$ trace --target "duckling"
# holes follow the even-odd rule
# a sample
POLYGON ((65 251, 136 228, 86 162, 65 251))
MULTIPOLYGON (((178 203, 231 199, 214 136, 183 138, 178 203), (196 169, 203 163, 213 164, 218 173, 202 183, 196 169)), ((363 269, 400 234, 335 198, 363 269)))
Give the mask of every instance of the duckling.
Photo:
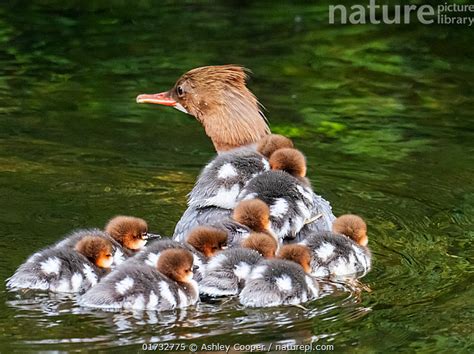
POLYGON ((220 251, 226 247, 227 237, 226 233, 221 230, 206 226, 199 226, 188 232, 186 243, 182 243, 169 239, 164 239, 155 241, 138 253, 133 257, 128 259, 125 263, 133 262, 141 264, 145 263, 150 266, 154 267, 162 252, 168 249, 173 248, 181 249, 189 251, 193 254, 195 269, 194 275, 197 282, 201 279, 201 275, 204 270, 209 257, 212 257, 216 252, 220 251))
POLYGON ((112 242, 114 249, 114 264, 119 265, 127 258, 133 255, 146 244, 147 240, 160 238, 161 236, 154 234, 148 233, 148 227, 146 221, 140 218, 128 216, 116 216, 108 221, 105 227, 105 233, 97 229, 92 229, 78 230, 58 241, 54 246, 58 248, 73 248, 77 242, 90 233, 93 233, 98 236, 103 237, 112 242))
POLYGON ((294 146, 293 142, 288 138, 282 135, 276 134, 269 134, 258 141, 257 146, 257 151, 268 159, 276 150, 284 148, 293 148, 294 146))
POLYGON ((129 216, 115 216, 105 225, 105 232, 108 234, 124 248, 127 256, 131 256, 138 250, 142 249, 146 244, 148 240, 153 239, 161 238, 161 235, 153 234, 148 232, 148 225, 146 221, 140 218, 129 216))
POLYGON ((235 206, 237 197, 245 185, 250 179, 259 174, 270 169, 269 165, 266 159, 254 150, 249 148, 239 148, 219 155, 210 162, 202 171, 195 185, 189 195, 188 204, 188 208, 178 222, 174 232, 173 239, 180 242, 184 242, 185 235, 194 227, 200 225, 212 224, 212 223, 228 217, 235 206))
POLYGON ((360 216, 347 214, 341 216, 336 219, 333 225, 333 232, 321 232, 312 234, 300 243, 311 251, 312 256, 311 265, 311 273, 316 276, 329 276, 333 277, 344 276, 355 276, 360 277, 365 275, 371 269, 371 253, 367 246, 368 241, 367 232, 367 227, 365 222, 360 216))
POLYGON ((107 276, 98 284, 85 293, 79 300, 80 305, 93 308, 112 309, 155 310, 161 311, 182 308, 195 304, 198 300, 198 290, 197 285, 193 278, 193 255, 189 251, 182 249, 167 249, 161 253, 154 267, 134 262, 128 262, 123 264, 107 276))
POLYGON ((214 257, 210 259, 206 267, 206 271, 202 279, 199 283, 199 290, 201 294, 213 297, 237 295, 245 283, 246 278, 248 277, 252 268, 264 258, 273 258, 277 249, 277 243, 273 237, 263 233, 253 233, 242 242, 242 247, 238 247, 222 251, 214 257))
POLYGON ((269 159, 270 166, 272 170, 279 170, 284 171, 297 178, 304 183, 308 185, 310 184, 306 177, 306 159, 304 155, 298 150, 293 148, 281 148, 272 153, 269 159))
POLYGON ((72 249, 68 248, 64 248, 50 247, 32 255, 26 262, 19 267, 12 277, 7 280, 7 287, 11 289, 29 289, 48 290, 53 292, 78 293, 82 293, 98 282, 100 278, 106 274, 113 262, 113 244, 99 233, 98 235, 92 232, 86 235, 79 240, 72 249))
POLYGON ((258 199, 240 201, 232 213, 231 218, 222 220, 219 222, 212 224, 213 227, 226 231, 228 238, 228 243, 229 247, 240 246, 241 242, 249 236, 253 232, 267 233, 277 239, 270 226, 270 211, 267 205, 262 201, 258 199))
POLYGON ((251 249, 256 251, 260 254, 265 258, 272 258, 274 257, 279 245, 278 244, 274 237, 266 233, 253 233, 248 237, 242 241, 242 247, 245 248, 251 249))
POLYGON ((244 200, 258 198, 262 200, 270 206, 270 216, 272 229, 278 236, 281 242, 294 242, 298 233, 306 224, 313 224, 312 228, 317 228, 329 229, 328 219, 332 222, 334 217, 328 203, 314 193, 306 176, 306 164, 304 156, 297 150, 290 148, 285 148, 276 150, 270 157, 272 171, 265 172, 255 177, 249 181, 244 189, 240 194, 238 200, 244 200))
POLYGON ((241 304, 248 307, 270 307, 284 305, 293 305, 308 301, 317 298, 320 292, 318 281, 305 273, 305 269, 309 271, 309 264, 310 254, 304 250, 294 245, 286 245, 280 248, 278 255, 278 259, 264 260, 257 264, 252 270, 245 283, 245 285, 240 293, 239 298, 241 304))
POLYGON ((267 159, 271 153, 278 149, 292 145, 291 140, 280 135, 270 134, 260 141, 256 150, 251 146, 237 148, 220 154, 206 165, 189 195, 188 207, 176 226, 173 239, 183 243, 186 234, 195 226, 210 224, 227 219, 237 203, 237 198, 239 194, 249 180, 261 173, 271 169, 267 159))

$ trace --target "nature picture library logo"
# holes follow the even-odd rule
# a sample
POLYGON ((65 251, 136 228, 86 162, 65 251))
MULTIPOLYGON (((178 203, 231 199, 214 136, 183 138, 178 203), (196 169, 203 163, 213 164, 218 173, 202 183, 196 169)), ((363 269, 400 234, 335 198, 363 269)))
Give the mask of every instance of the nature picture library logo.
POLYGON ((412 4, 398 5, 377 4, 375 0, 369 0, 369 3, 351 5, 351 6, 339 4, 329 6, 329 23, 332 24, 338 23, 343 24, 364 24, 368 23, 373 24, 409 24, 416 19, 420 23, 428 25, 432 24, 451 25, 463 25, 472 26, 474 19, 474 4, 463 4, 449 3, 445 2, 437 5, 428 5, 430 4, 417 5, 412 4))

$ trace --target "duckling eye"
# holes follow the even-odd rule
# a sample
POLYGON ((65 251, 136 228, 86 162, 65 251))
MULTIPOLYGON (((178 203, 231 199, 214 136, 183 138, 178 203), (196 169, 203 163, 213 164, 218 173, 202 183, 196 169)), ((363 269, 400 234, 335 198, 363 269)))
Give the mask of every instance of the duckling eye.
POLYGON ((183 90, 182 86, 178 86, 176 90, 177 93, 179 97, 182 97, 184 94, 184 88, 183 90))

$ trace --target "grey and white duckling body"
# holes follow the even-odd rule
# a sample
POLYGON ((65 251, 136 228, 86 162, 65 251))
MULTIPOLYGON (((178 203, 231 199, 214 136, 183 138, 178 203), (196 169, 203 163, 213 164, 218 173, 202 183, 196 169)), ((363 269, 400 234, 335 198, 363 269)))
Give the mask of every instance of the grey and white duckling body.
POLYGON ((259 199, 253 199, 240 201, 232 212, 231 217, 229 218, 213 224, 212 226, 227 232, 228 247, 240 247, 241 243, 254 232, 261 233, 265 233, 273 237, 277 240, 279 239, 273 232, 271 228, 270 217, 270 210, 266 204, 259 199))
POLYGON ((124 263, 107 276, 99 283, 83 295, 79 300, 79 304, 87 307, 107 309, 154 310, 161 311, 182 308, 195 304, 198 300, 198 291, 197 284, 193 279, 193 255, 189 251, 182 249, 168 249, 161 252, 155 267, 151 267, 146 264, 140 264, 136 262, 128 262, 124 263))
POLYGON ((311 274, 321 277, 326 276, 335 277, 346 276, 359 277, 363 276, 369 272, 371 267, 371 253, 367 246, 368 241, 366 224, 363 219, 356 215, 348 215, 339 216, 333 224, 333 231, 319 232, 313 234, 307 237, 300 244, 306 247, 310 250, 312 255, 311 266, 311 274))
POLYGON ((156 239, 162 237, 148 232, 148 226, 145 220, 136 217, 128 216, 116 216, 109 220, 105 226, 104 232, 97 229, 81 230, 74 232, 56 243, 54 247, 61 248, 73 248, 75 244, 85 236, 92 232, 111 241, 114 247, 114 264, 119 265, 126 259, 134 255, 138 251, 143 248, 150 239, 156 239))
POLYGON ((243 287, 253 267, 265 258, 270 258, 274 257, 278 245, 275 239, 271 235, 260 233, 253 233, 242 242, 242 247, 237 247, 225 250, 212 257, 207 264, 205 273, 202 279, 199 283, 199 290, 201 294, 213 297, 237 295, 243 287))
MULTIPOLYGON (((273 152, 278 149, 293 146, 292 141, 284 136, 272 134, 266 136, 255 145, 236 148, 220 154, 208 163, 199 176, 195 185, 189 195, 187 209, 177 224, 172 239, 183 242, 188 231, 198 225, 215 225, 229 229, 231 234, 246 229, 233 224, 230 218, 231 211, 235 208, 238 196, 248 181, 263 172, 270 170, 268 159, 273 152)), ((231 245, 233 240, 229 240, 231 245)))
POLYGON ((185 244, 169 239, 163 239, 152 242, 133 257, 128 259, 126 262, 135 262, 141 264, 145 264, 154 267, 161 253, 166 250, 172 248, 183 249, 189 251, 193 254, 194 264, 194 280, 199 281, 206 266, 208 259, 218 252, 226 248, 227 244, 227 234, 223 231, 212 227, 204 226, 197 226, 188 233, 185 244))
POLYGON ((113 263, 113 244, 99 232, 98 235, 92 232, 87 235, 83 235, 73 248, 65 247, 60 248, 52 246, 36 253, 29 257, 26 262, 17 269, 13 276, 7 279, 7 288, 12 289, 27 289, 48 290, 52 292, 65 293, 82 293, 94 285, 106 274, 113 263))
POLYGON ((320 292, 318 281, 306 273, 310 270, 310 254, 308 250, 298 245, 285 245, 280 249, 278 259, 264 260, 254 266, 245 283, 245 285, 239 295, 239 299, 241 304, 248 307, 270 307, 284 305, 293 305, 302 303, 317 298, 320 292))
POLYGON ((313 224, 312 228, 330 230, 334 216, 328 203, 314 193, 306 177, 306 164, 304 156, 298 150, 290 148, 276 150, 270 157, 271 171, 265 172, 249 181, 239 196, 239 200, 247 200, 255 198, 259 198, 269 205, 270 209, 271 228, 278 236, 281 242, 295 242, 298 238, 298 233, 308 224, 313 224))
POLYGON ((253 149, 244 147, 233 150, 219 155, 210 162, 203 170, 198 178, 196 183, 189 196, 187 209, 177 224, 174 232, 173 239, 183 243, 186 235, 193 227, 200 225, 209 225, 229 217, 232 210, 237 204, 237 198, 246 183, 253 177, 265 171, 269 170, 269 165, 266 159, 260 154, 253 149))

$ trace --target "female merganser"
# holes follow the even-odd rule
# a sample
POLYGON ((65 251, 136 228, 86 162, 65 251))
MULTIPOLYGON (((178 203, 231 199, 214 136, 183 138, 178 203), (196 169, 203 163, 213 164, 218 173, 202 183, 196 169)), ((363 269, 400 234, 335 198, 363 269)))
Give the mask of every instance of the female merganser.
POLYGON ((273 237, 263 233, 253 233, 242 242, 242 247, 238 247, 225 250, 210 259, 206 267, 206 271, 202 279, 199 283, 199 290, 201 294, 213 297, 237 295, 243 287, 245 281, 248 277, 252 268, 264 258, 273 258, 277 249, 277 243, 273 237))
POLYGON ((160 311, 186 307, 195 304, 198 300, 198 292, 197 285, 193 278, 193 255, 189 251, 181 249, 167 249, 161 253, 154 268, 147 265, 134 262, 126 262, 107 276, 99 283, 83 295, 79 300, 79 305, 96 308, 109 309, 158 310, 160 311))
POLYGON ((171 106, 195 117, 203 126, 207 134, 211 139, 217 152, 219 153, 243 146, 257 143, 260 139, 270 133, 265 117, 256 98, 245 85, 248 77, 244 68, 236 65, 223 65, 221 66, 209 66, 193 69, 184 74, 169 91, 151 95, 145 94, 139 95, 136 99, 138 103, 147 103, 171 106))
POLYGON ((363 276, 370 270, 371 264, 371 255, 370 251, 367 247, 368 240, 367 235, 367 226, 363 219, 356 215, 348 215, 339 216, 333 224, 333 232, 321 232, 312 234, 300 243, 311 251, 311 274, 318 276, 363 276))
POLYGON ((80 239, 75 245, 73 249, 52 247, 43 250, 33 255, 23 264, 18 268, 14 275, 7 280, 7 287, 11 289, 29 289, 48 290, 54 292, 82 293, 97 283, 100 278, 107 273, 113 262, 113 244, 100 233, 97 235, 92 232, 80 239))
POLYGON ((253 268, 245 283, 245 285, 239 296, 240 303, 245 306, 250 307, 269 307, 283 305, 294 305, 314 299, 319 296, 319 285, 316 279, 306 274, 304 270, 309 271, 309 264, 310 256, 309 252, 294 245, 286 245, 280 248, 278 259, 274 259, 262 261, 253 268))
POLYGON ((107 239, 111 241, 114 247, 114 262, 116 265, 120 264, 127 258, 133 255, 144 246, 149 239, 154 239, 162 237, 148 232, 148 225, 144 219, 128 216, 116 216, 108 221, 105 227, 105 233, 97 229, 93 229, 79 230, 72 233, 56 243, 54 247, 61 248, 73 248, 76 243, 91 232, 107 239))
MULTIPOLYGON (((183 75, 171 90, 156 95, 140 95, 136 98, 138 103, 147 103, 171 106, 194 116, 204 127, 207 134, 211 139, 218 153, 247 145, 253 145, 270 133, 268 126, 255 97, 245 85, 246 78, 245 69, 234 65, 225 65, 223 66, 210 66, 194 69, 183 75)), ((331 230, 332 222, 335 218, 328 202, 311 191, 311 197, 313 206, 311 216, 322 214, 317 220, 302 228, 309 232, 331 230)), ((176 239, 184 238, 186 223, 198 217, 208 223, 212 219, 227 216, 226 210, 219 209, 214 213, 207 214, 203 217, 198 215, 197 211, 188 209, 180 221, 176 239)), ((297 240, 303 239, 292 235, 297 240)))

